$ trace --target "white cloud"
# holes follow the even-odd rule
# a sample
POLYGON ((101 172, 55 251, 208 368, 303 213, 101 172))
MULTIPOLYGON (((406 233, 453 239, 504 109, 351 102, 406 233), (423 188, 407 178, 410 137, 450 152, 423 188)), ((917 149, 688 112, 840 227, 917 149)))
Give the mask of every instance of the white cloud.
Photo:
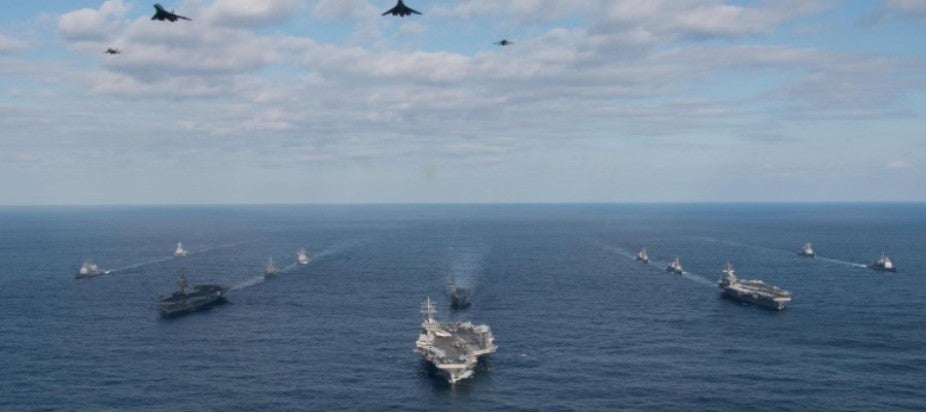
POLYGON ((926 0, 886 0, 882 6, 883 9, 888 11, 902 13, 910 13, 920 15, 926 15, 926 0))
POLYGON ((212 5, 206 8, 203 14, 209 20, 218 26, 245 28, 250 27, 265 27, 275 25, 290 19, 294 14, 304 6, 305 0, 216 0, 212 5))
POLYGON ((61 36, 70 41, 98 41, 105 40, 120 28, 127 10, 122 0, 107 0, 97 9, 86 8, 63 14, 58 21, 58 31, 61 36))
POLYGON ((914 166, 908 162, 901 160, 890 160, 885 166, 886 169, 893 170, 911 169, 914 166))
POLYGON ((367 20, 378 17, 380 13, 376 7, 371 4, 366 0, 317 0, 312 10, 314 16, 325 19, 337 21, 352 20, 367 20))
POLYGON ((0 33, 0 52, 4 52, 9 51, 18 50, 26 47, 27 43, 24 41, 0 33))

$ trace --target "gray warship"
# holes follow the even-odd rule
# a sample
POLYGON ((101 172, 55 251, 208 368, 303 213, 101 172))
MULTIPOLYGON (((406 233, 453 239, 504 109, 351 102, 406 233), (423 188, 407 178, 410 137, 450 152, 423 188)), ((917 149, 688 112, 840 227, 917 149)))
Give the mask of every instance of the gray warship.
POLYGON ((683 268, 678 257, 677 257, 671 262, 670 262, 666 269, 667 272, 671 272, 679 275, 683 274, 683 268))
POLYGON ((791 293, 777 287, 767 284, 760 280, 742 280, 737 278, 732 264, 728 262, 718 282, 719 287, 724 290, 724 296, 736 300, 757 305, 768 308, 779 310, 783 309, 787 304, 791 302, 791 293))
POLYGON ((78 270, 75 276, 77 279, 93 277, 103 275, 109 273, 109 271, 102 269, 95 263, 88 259, 78 270))
POLYGON ((814 258, 815 256, 815 252, 811 243, 807 242, 797 253, 798 255, 803 257, 814 258))
POLYGON ((464 309, 470 306, 471 289, 456 285, 456 278, 454 274, 452 274, 449 292, 451 299, 451 309, 464 309))
POLYGON ((267 264, 265 268, 264 275, 265 278, 269 278, 276 277, 278 274, 278 269, 274 266, 273 259, 274 258, 270 257, 267 264))
POLYGON ((645 248, 641 249, 636 255, 634 260, 639 261, 644 264, 648 264, 649 262, 649 257, 645 248))
POLYGON ((173 317, 209 308, 215 305, 226 302, 225 293, 229 288, 220 285, 210 284, 203 285, 189 286, 186 277, 181 270, 179 281, 179 289, 169 296, 160 298, 158 304, 161 316, 166 318, 173 317))
POLYGON ((436 309, 429 297, 422 305, 421 312, 424 318, 421 324, 420 334, 417 340, 415 351, 438 371, 445 375, 450 383, 454 384, 471 376, 480 356, 496 352, 497 348, 489 325, 475 325, 470 322, 439 322, 435 319, 436 309))
POLYGON ((872 264, 868 265, 869 268, 879 271, 890 272, 896 272, 896 268, 889 257, 882 252, 881 256, 879 257, 877 261, 872 264))

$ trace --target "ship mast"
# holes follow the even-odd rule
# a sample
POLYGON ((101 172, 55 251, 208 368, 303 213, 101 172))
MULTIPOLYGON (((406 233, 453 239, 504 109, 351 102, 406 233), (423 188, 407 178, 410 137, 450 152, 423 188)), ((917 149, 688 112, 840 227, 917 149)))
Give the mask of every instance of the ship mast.
POLYGON ((181 242, 178 242, 174 255, 178 265, 178 273, 179 277, 178 284, 180 294, 186 294, 188 289, 188 282, 185 276, 185 267, 183 264, 182 257, 186 256, 186 252, 183 250, 181 242))
POLYGON ((424 316, 424 322, 429 323, 434 322, 434 318, 437 312, 432 300, 428 297, 426 301, 422 304, 420 313, 424 316))

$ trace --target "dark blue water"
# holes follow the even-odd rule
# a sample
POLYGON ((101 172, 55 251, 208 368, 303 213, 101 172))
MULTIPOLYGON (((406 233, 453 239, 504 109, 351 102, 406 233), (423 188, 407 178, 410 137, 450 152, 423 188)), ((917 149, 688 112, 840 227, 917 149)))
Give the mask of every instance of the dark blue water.
POLYGON ((411 410, 515 411, 520 410, 923 410, 926 400, 926 205, 500 205, 496 206, 290 206, 268 207, 2 208, 0 218, 0 410, 411 410), (418 331, 420 302, 429 296, 438 300, 441 318, 470 319, 491 324, 500 349, 470 379, 454 387, 430 376, 412 350, 418 331), (159 320, 154 300, 175 287, 176 264, 168 256, 180 239, 192 253, 187 259, 191 282, 236 285, 226 306, 173 320, 159 320), (726 260, 734 262, 741 277, 759 278, 793 291, 793 305, 779 313, 723 300, 713 283, 726 260), (475 288, 472 309, 451 314, 445 290, 451 273, 475 288), (304 246, 315 260, 264 283, 259 275, 269 255, 285 267, 304 246), (883 249, 895 260, 900 272, 888 276, 857 266, 874 260, 883 249), (79 282, 72 274, 87 257, 116 272, 79 282), (812 241, 822 259, 804 260, 793 254, 805 241, 812 241), (689 273, 681 277, 662 272, 666 262, 677 255, 689 273), (644 245, 656 262, 645 268, 627 257, 644 245))

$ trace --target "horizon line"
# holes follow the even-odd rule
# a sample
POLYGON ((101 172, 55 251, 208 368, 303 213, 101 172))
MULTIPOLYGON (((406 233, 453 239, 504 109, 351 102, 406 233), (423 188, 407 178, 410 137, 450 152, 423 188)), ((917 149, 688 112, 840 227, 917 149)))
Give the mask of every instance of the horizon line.
POLYGON ((79 203, 57 204, 0 204, 0 208, 23 208, 36 207, 40 208, 63 207, 173 207, 177 206, 196 207, 225 206, 430 206, 439 206, 522 205, 668 205, 809 205, 919 205, 926 205, 926 200, 920 201, 854 201, 848 200, 826 201, 733 201, 712 200, 708 201, 558 201, 524 202, 290 202, 268 203, 79 203))

